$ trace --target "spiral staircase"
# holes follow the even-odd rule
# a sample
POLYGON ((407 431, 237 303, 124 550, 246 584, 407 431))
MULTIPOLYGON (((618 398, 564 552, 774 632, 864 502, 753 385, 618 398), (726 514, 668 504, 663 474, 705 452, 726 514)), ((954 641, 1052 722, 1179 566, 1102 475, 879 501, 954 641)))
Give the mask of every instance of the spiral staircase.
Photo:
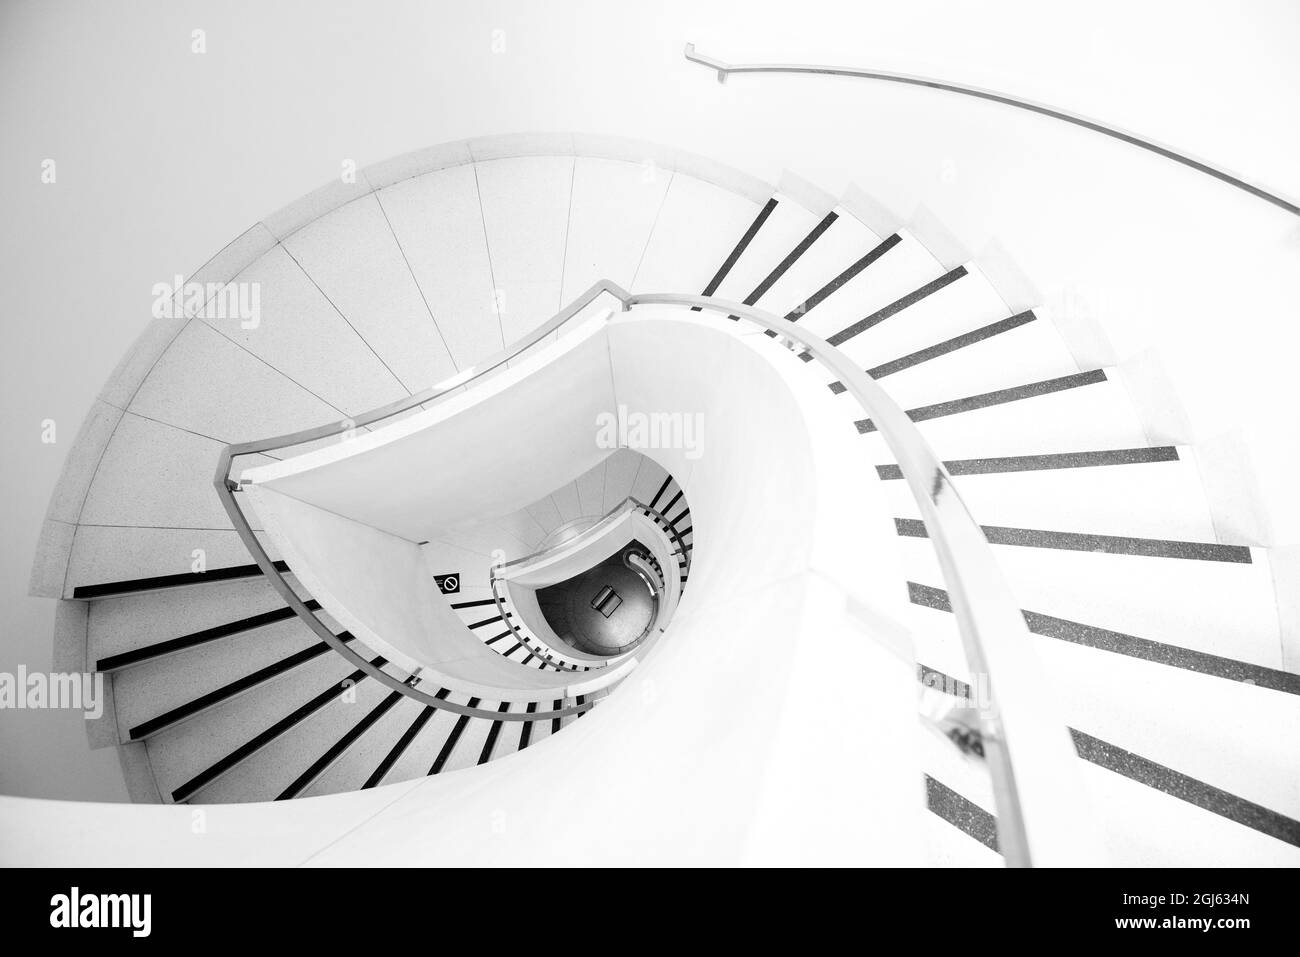
MULTIPOLYGON (((422 816, 401 818, 434 861, 607 860, 796 861, 819 850, 852 863, 995 866, 1005 863, 1300 864, 1300 660, 1285 608, 1296 565, 1254 539, 1222 494, 1231 466, 1191 445, 1176 402, 1147 356, 1118 361, 1096 327, 1044 309, 1006 261, 974 259, 924 211, 906 222, 855 187, 836 197, 787 172, 775 187, 693 155, 633 141, 569 134, 506 136, 449 144, 375 165, 265 218, 216 255, 191 281, 258 285, 261 314, 254 328, 186 301, 182 318, 156 318, 120 363, 85 422, 50 506, 33 575, 33 593, 57 599, 56 668, 104 673, 111 707, 87 726, 94 747, 117 747, 134 803, 226 805, 291 800, 327 816, 345 794, 400 786, 422 816), (644 643, 603 658, 558 639, 527 588, 501 586, 512 564, 575 549, 619 519, 653 540, 647 573, 673 604, 644 643), (356 517, 391 499, 392 522, 438 630, 418 654, 364 614, 349 588, 380 560, 318 546, 297 509, 356 517), (553 410, 578 395, 706 416, 699 461, 677 448, 596 448, 564 458, 577 416, 553 410), (408 469, 371 467, 428 436, 428 487, 461 468, 490 488, 480 499, 421 503, 408 469), (482 810, 520 806, 530 834, 451 831, 482 810), (598 830, 563 812, 582 803, 581 781, 604 788, 598 830), (708 789, 725 777, 756 798, 745 810, 708 789), (547 461, 533 470, 519 452, 540 429, 547 461), (659 787, 692 791, 681 807, 659 787)), ((254 803, 268 845, 285 817, 254 803)), ((373 859, 404 861, 398 841, 373 859)))

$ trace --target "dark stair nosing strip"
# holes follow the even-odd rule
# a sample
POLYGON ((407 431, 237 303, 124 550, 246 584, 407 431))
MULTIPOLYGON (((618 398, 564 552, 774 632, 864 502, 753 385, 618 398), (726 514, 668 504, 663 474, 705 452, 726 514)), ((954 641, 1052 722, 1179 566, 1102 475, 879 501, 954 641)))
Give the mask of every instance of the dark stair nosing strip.
MULTIPOLYGON (((135 649, 99 659, 94 667, 97 672, 108 672, 133 666, 193 648, 211 641, 249 631, 295 617, 296 613, 293 608, 285 606, 270 611, 135 649)), ((308 600, 305 605, 313 612, 321 607, 316 600, 308 600)))
MULTIPOLYGON (((665 516, 677 503, 683 497, 683 491, 680 487, 676 493, 663 509, 660 510, 661 514, 665 516)), ((666 521, 665 517, 665 524, 672 524, 666 521)))
POLYGON ((274 799, 278 801, 295 798, 307 788, 336 761, 341 757, 348 748, 376 723, 404 697, 401 691, 394 690, 350 728, 296 779, 274 799))
MULTIPOLYGON (((73 599, 93 599, 155 590, 256 577, 262 575, 260 567, 254 564, 210 569, 203 572, 191 572, 145 578, 78 586, 73 589, 73 599)), ((289 572, 289 567, 285 561, 275 561, 274 566, 280 572, 289 572)))
MULTIPOLYGON (((129 741, 138 741, 178 724, 255 687, 282 675, 329 651, 330 647, 323 642, 319 642, 200 696, 129 729, 128 734, 129 741)), ((346 641, 353 639, 349 632, 339 636, 346 641)))
MULTIPOLYGON (((1107 381, 1106 371, 1098 369, 948 401, 910 410, 906 413, 912 421, 918 422, 1040 396, 1107 381)), ((859 433, 874 432, 876 428, 870 418, 856 422, 859 433)))
POLYGON ((875 247, 802 303, 797 306, 783 317, 789 321, 794 322, 814 308, 880 258, 902 240, 899 234, 895 233, 878 243, 875 247))
POLYGON ((650 502, 647 508, 651 510, 655 509, 657 503, 660 498, 668 488, 672 481, 672 476, 668 475, 650 502))
MULTIPOLYGON (((477 762, 478 766, 484 764, 491 760, 492 752, 501 731, 502 721, 498 720, 492 722, 477 762)), ((508 711, 510 706, 508 702, 501 702, 498 708, 498 713, 504 713, 508 711)))
MULTIPOLYGON (((427 775, 434 775, 440 772, 447 762, 470 719, 470 715, 462 714, 458 718, 454 726, 429 771, 427 775)), ((472 696, 466 705, 471 708, 476 708, 481 700, 472 696)))
POLYGON ((1300 821, 1292 818, 1075 729, 1070 728, 1078 756, 1089 762, 1290 845, 1300 847, 1300 821))
POLYGON ((994 851, 998 852, 997 827, 995 816, 929 775, 925 774, 927 805, 929 810, 970 837, 994 851))
MULTIPOLYGON (((552 725, 551 734, 559 733, 562 727, 562 718, 556 717, 552 719, 552 725)), ((563 704, 563 699, 553 701, 552 711, 561 711, 563 704)))
POLYGON ((474 600, 451 603, 450 606, 453 609, 461 609, 474 607, 478 607, 497 604, 495 599, 490 598, 488 599, 474 600))
MULTIPOLYGON (((1157 447, 985 458, 947 461, 944 466, 952 476, 1081 468, 1180 461, 1176 446, 1157 447)), ((895 464, 876 466, 881 480, 900 480, 904 477, 901 468, 895 464)))
MULTIPOLYGON (((184 801, 240 763, 268 745, 277 737, 337 699, 345 688, 352 687, 367 677, 367 672, 357 669, 349 677, 331 686, 230 753, 173 791, 172 798, 174 802, 184 801)), ((376 667, 381 667, 388 662, 380 656, 370 663, 376 667)))
MULTIPOLYGON (((990 544, 1126 555, 1246 564, 1252 563, 1251 548, 1243 546, 1082 533, 982 525, 981 529, 990 544)), ((909 537, 929 537, 922 520, 895 518, 898 535, 909 537)))
MULTIPOLYGON (((713 277, 702 291, 702 296, 712 296, 721 284, 779 203, 773 196, 766 203, 713 277)), ((700 306, 692 307, 692 311, 700 311, 700 306)))
MULTIPOLYGON (((1267 689, 1300 696, 1300 674, 1294 673, 1156 641, 1023 609, 1028 630, 1033 634, 1219 678, 1247 683, 1267 689)), ((946 590, 909 581, 909 598, 913 604, 951 613, 951 605, 946 590)))
POLYGON ((522 642, 518 642, 507 651, 502 653, 503 657, 509 657, 509 655, 523 646, 522 642))
MULTIPOLYGON (((989 339, 997 335, 1026 325, 1035 320, 1036 316, 1032 311, 1026 311, 914 352, 866 370, 867 374, 874 379, 880 379, 989 339)), ((847 389, 837 380, 828 386, 836 394, 842 394, 847 389)))
MULTIPOLYGON (((369 789, 377 786, 402 756, 411 743, 433 716, 437 709, 431 706, 425 706, 370 776, 363 784, 361 789, 369 789)), ((436 697, 443 700, 448 693, 448 689, 440 689, 436 697)))
POLYGON ((508 617, 512 617, 512 613, 508 612, 504 615, 499 614, 493 617, 466 625, 472 630, 498 621, 502 621, 508 617))
MULTIPOLYGON (((1073 728, 1069 728, 1076 752, 1081 759, 1187 803, 1291 845, 1300 847, 1300 821, 1292 818, 1073 728)), ((921 667, 920 675, 937 676, 946 680, 929 686, 944 688, 959 687, 964 684, 933 669, 921 667)))
MULTIPOLYGON (((527 748, 531 740, 531 732, 533 721, 521 721, 521 731, 517 751, 521 751, 527 748)), ((531 714, 535 713, 537 709, 537 702, 527 702, 526 713, 531 714)))
POLYGON ((965 266, 958 266, 948 272, 878 310, 827 338, 828 345, 838 346, 876 325, 944 288, 967 274, 965 266))
POLYGON ((794 248, 759 284, 742 302, 747 306, 754 306, 770 289, 838 218, 838 214, 831 210, 813 228, 794 248))
POLYGON ((501 639, 511 635, 513 631, 508 629, 490 639, 484 640, 484 645, 489 646, 493 644, 501 639))

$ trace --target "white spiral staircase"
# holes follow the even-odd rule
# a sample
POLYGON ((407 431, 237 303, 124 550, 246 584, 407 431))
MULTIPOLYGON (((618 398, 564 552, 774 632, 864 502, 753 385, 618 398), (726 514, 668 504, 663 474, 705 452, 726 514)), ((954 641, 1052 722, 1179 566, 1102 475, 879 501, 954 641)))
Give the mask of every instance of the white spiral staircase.
MULTIPOLYGON (((135 803, 221 805, 298 798, 320 842, 289 840, 284 811, 253 803, 238 818, 275 861, 318 855, 360 791, 401 793, 404 816, 385 818, 317 860, 770 862, 820 854, 855 864, 998 865, 1014 842, 1013 863, 1048 862, 1191 865, 1300 863, 1299 659, 1278 602, 1295 589, 1294 568, 1245 535, 1218 490, 1233 482, 1221 460, 1189 446, 1176 401, 1144 357, 1119 362, 1096 327, 1045 312, 1005 262, 976 262, 924 214, 907 223, 855 188, 836 198, 789 173, 774 187, 692 155, 634 142, 567 134, 506 136, 445 145, 377 164, 253 225, 190 279, 259 284, 258 326, 204 315, 156 319, 122 361, 88 417, 52 500, 33 574, 33 592, 57 599, 56 667, 105 673, 112 707, 88 727, 94 746, 118 748, 135 803), (375 450, 424 428, 462 443, 438 445, 446 462, 503 462, 480 477, 502 500, 540 480, 512 456, 548 418, 535 399, 584 368, 583 344, 600 340, 614 381, 610 395, 669 396, 707 418, 700 465, 673 449, 599 449, 537 470, 565 478, 507 512, 443 501, 428 539, 406 539, 432 575, 456 572, 461 586, 436 613, 469 666, 389 653, 382 629, 360 632, 317 552, 290 533, 268 531, 267 492, 304 461, 336 467, 350 440, 375 450), (548 645, 493 589, 493 568, 553 544, 559 528, 584 529, 631 497, 688 584, 658 641, 607 662, 548 645), (820 352, 821 340, 887 392, 946 468, 919 475, 893 444, 900 434, 820 352), (257 563, 212 485, 226 446, 316 427, 319 440, 236 457, 230 489, 284 580, 257 563), (983 530, 993 561, 972 565, 956 532, 935 551, 935 530, 962 501, 983 530), (1025 630, 981 629, 1002 595, 983 581, 1002 581, 1025 630), (357 661, 344 656, 286 602, 285 588, 357 661), (420 834, 419 849, 379 835, 420 834), (763 406, 779 386, 789 403, 763 406), (807 447, 786 445, 804 427, 807 447)), ((217 849, 163 825, 177 809, 132 807, 121 837, 96 839, 130 859, 207 862, 217 849)), ((359 478, 348 493, 358 501, 405 494, 359 478)))

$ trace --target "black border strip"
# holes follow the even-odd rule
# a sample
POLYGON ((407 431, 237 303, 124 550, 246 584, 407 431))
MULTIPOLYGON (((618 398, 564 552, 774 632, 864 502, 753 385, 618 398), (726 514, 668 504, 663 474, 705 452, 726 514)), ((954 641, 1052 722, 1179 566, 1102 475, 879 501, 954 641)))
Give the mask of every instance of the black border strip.
MULTIPOLYGON (((908 410, 906 414, 913 422, 918 422, 1040 396, 1097 383, 1107 381, 1106 371, 1098 369, 953 400, 908 410)), ((855 422, 860 434, 876 431, 876 427, 869 418, 855 422)))
MULTIPOLYGON (((1033 311, 1026 311, 984 326, 866 370, 867 375, 875 379, 883 378, 990 339, 998 335, 1026 325, 1037 319, 1033 311)), ((828 386, 834 394, 841 394, 848 391, 841 381, 834 381, 828 386)))
MULTIPOLYGON (((484 764, 491 760, 494 747, 501 731, 502 721, 498 720, 492 722, 477 762, 478 766, 484 764)), ((510 706, 509 702, 502 702, 497 709, 499 713, 504 713, 509 711, 510 706)))
MULTIPOLYGON (((143 722, 129 729, 128 738, 130 742, 139 741, 172 727, 259 685, 282 675, 328 652, 331 647, 321 642, 303 649, 179 706, 143 722)), ((339 637, 346 643, 353 639, 352 634, 344 632, 339 637)))
MULTIPOLYGON (((1156 641, 1023 609, 1027 627, 1031 633, 1109 652, 1228 680, 1244 682, 1272 690, 1300 696, 1300 675, 1288 672, 1156 641)), ((913 604, 947 612, 952 610, 947 591, 937 587, 908 582, 909 598, 913 604)))
MULTIPOLYGON (((286 606, 263 613, 170 639, 150 645, 102 658, 97 661, 95 670, 101 672, 115 671, 191 649, 211 641, 249 631, 296 617, 294 609, 286 606)), ((304 603, 311 611, 320 610, 320 604, 311 598, 304 603)))
MULTIPOLYGON (((361 786, 362 790, 372 788, 379 784, 386 775, 398 761, 412 742, 438 709, 426 705, 372 773, 361 786)), ((444 687, 434 696, 441 700, 445 698, 449 692, 444 687)))
MULTIPOLYGON (((217 582, 257 577, 263 575, 260 567, 255 564, 210 569, 203 572, 193 572, 79 586, 73 589, 73 599, 94 599, 217 582)), ((275 561, 274 567, 282 573, 291 571, 285 561, 275 561)))
MULTIPOLYGON (((702 296, 712 296, 721 284, 767 220, 777 207, 779 201, 771 196, 713 277, 702 291, 702 296)), ((700 307, 692 307, 692 311, 700 311, 700 307)))
MULTIPOLYGON (((944 465, 951 476, 1006 473, 1152 463, 1180 461, 1176 446, 1159 446, 1127 449, 996 457, 946 461, 944 465)), ((901 468, 896 463, 876 466, 879 477, 883 480, 900 480, 904 478, 901 468)))
POLYGON ((295 798, 307 788, 345 752, 357 740, 404 697, 401 691, 393 691, 349 729, 297 778, 274 799, 278 801, 295 798))
MULTIPOLYGON (((1163 558, 1210 561, 1241 564, 1252 564, 1251 547, 1244 546, 1071 532, 982 525, 981 529, 990 544, 1163 558)), ((925 538, 929 535, 922 520, 895 518, 896 531, 900 536, 925 538)))
MULTIPOLYGON (((184 801, 237 765, 271 743, 277 737, 312 715, 339 697, 345 687, 355 686, 367 677, 367 671, 357 670, 347 677, 335 683, 289 714, 171 792, 172 800, 178 803, 184 801)), ((382 668, 387 660, 379 656, 370 663, 373 667, 382 668)))
MULTIPOLYGON (((453 751, 470 719, 470 715, 462 714, 458 718, 430 769, 427 776, 431 776, 440 773, 453 751)), ((480 698, 472 697, 467 702, 469 708, 476 708, 480 702, 480 698)))

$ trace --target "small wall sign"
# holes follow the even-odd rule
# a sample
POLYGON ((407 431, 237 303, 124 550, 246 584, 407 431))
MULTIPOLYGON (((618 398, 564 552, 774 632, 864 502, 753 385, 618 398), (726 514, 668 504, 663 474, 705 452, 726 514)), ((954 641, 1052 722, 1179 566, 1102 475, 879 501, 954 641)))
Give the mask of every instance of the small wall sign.
POLYGON ((434 576, 435 581, 443 594, 455 594, 460 592, 460 577, 459 573, 451 573, 447 574, 434 576))

